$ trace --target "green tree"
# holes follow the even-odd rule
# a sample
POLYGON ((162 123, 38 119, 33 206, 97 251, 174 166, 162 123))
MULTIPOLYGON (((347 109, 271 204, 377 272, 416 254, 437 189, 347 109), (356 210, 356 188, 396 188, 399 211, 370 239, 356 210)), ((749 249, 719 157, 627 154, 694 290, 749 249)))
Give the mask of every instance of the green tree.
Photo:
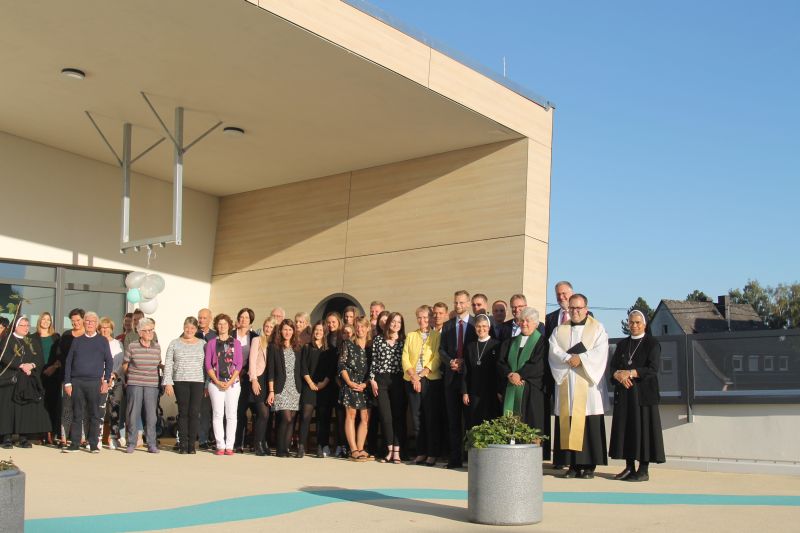
POLYGON ((702 302, 712 301, 711 298, 702 291, 695 289, 694 291, 688 294, 685 300, 687 301, 702 302))
MULTIPOLYGON (((638 310, 642 312, 645 316, 648 323, 651 321, 655 311, 651 308, 643 297, 638 297, 633 306, 628 309, 627 313, 630 314, 630 312, 634 310, 638 310)), ((627 319, 623 319, 621 322, 621 327, 624 335, 629 335, 630 333, 627 322, 627 319)))
POLYGON ((770 291, 772 298, 772 311, 770 319, 770 323, 771 327, 782 328, 782 327, 795 328, 800 326, 800 283, 795 282, 791 284, 780 284, 770 291))
POLYGON ((732 303, 747 304, 751 305, 755 311, 764 322, 772 328, 782 327, 773 315, 774 308, 772 294, 773 290, 769 287, 762 287, 757 280, 748 280, 742 290, 737 289, 733 289, 729 291, 732 303))

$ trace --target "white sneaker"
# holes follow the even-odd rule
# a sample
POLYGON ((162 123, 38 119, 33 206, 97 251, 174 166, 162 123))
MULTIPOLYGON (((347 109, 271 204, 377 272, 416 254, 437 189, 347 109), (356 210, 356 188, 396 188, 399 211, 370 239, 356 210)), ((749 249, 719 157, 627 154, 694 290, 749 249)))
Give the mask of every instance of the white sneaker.
POLYGON ((111 438, 109 439, 108 448, 111 450, 115 450, 119 448, 120 444, 117 438, 111 438))
POLYGON ((322 452, 323 458, 327 458, 330 457, 330 449, 328 445, 325 445, 322 450, 322 452))

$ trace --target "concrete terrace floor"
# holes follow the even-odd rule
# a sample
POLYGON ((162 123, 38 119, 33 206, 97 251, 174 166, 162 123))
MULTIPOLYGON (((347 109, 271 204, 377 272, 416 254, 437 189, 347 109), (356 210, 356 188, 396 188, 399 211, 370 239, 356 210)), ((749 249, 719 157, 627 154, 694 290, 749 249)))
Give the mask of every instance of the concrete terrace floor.
POLYGON ((131 455, 105 449, 95 456, 84 451, 64 455, 55 448, 36 446, 31 450, 11 449, 11 457, 26 473, 26 532, 151 531, 178 528, 182 531, 219 531, 220 526, 243 531, 417 531, 617 531, 800 531, 800 477, 682 471, 653 466, 649 483, 628 483, 609 479, 623 466, 618 462, 599 468, 594 480, 559 479, 546 469, 544 519, 539 525, 512 527, 492 527, 466 522, 467 472, 417 466, 351 462, 337 459, 255 457, 251 454, 219 457, 203 451, 194 456, 178 455, 166 450, 155 456, 140 450, 131 455))

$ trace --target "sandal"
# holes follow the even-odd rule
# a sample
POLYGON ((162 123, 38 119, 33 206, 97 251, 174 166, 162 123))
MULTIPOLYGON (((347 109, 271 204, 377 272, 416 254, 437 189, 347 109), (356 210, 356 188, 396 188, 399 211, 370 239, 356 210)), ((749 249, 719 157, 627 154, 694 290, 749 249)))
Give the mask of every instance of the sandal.
POLYGON ((375 460, 375 459, 374 455, 372 455, 368 454, 365 450, 357 450, 357 453, 360 453, 359 458, 363 461, 371 461, 375 460))
POLYGON ((364 460, 360 454, 358 450, 354 451, 352 451, 349 455, 348 460, 356 462, 363 462, 364 460))
POLYGON ((393 453, 392 464, 402 464, 402 462, 400 456, 400 451, 398 446, 394 451, 393 453))

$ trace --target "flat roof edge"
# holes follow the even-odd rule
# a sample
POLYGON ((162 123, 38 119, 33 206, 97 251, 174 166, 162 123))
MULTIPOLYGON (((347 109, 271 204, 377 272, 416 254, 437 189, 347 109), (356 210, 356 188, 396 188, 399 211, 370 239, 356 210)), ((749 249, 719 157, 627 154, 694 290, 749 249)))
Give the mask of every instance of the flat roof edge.
POLYGON ((506 77, 490 68, 471 59, 462 53, 443 44, 433 39, 421 31, 411 26, 372 4, 367 0, 339 0, 343 3, 368 15, 460 63, 547 110, 556 108, 555 103, 506 77))

